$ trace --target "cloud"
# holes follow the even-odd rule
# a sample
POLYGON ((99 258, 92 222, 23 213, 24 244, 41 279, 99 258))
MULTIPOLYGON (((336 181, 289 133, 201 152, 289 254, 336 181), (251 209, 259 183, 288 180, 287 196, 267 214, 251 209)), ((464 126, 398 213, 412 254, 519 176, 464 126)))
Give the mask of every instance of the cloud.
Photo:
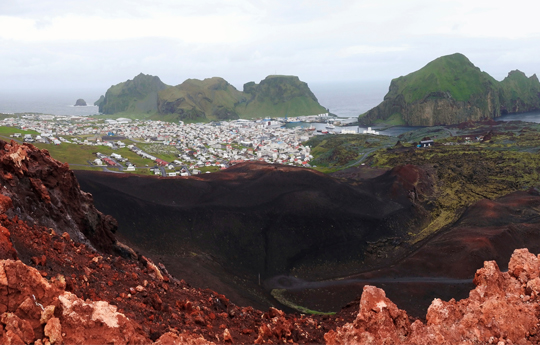
POLYGON ((336 55, 343 58, 348 58, 353 56, 364 55, 370 55, 383 53, 398 52, 407 50, 409 48, 406 46, 390 46, 388 47, 382 46, 357 45, 353 46, 346 47, 337 52, 336 55))
POLYGON ((221 76, 240 87, 248 80, 259 81, 269 74, 277 73, 299 75, 304 81, 391 79, 418 69, 439 56, 459 52, 464 53, 480 68, 497 77, 504 77, 510 69, 520 68, 530 75, 536 72, 536 57, 540 55, 540 27, 536 23, 533 1, 515 0, 510 5, 497 0, 390 0, 378 1, 356 0, 188 0, 97 0, 89 1, 67 0, 19 0, 0 2, 0 89, 16 85, 56 84, 65 86, 91 83, 105 88, 141 73, 156 74, 168 84, 179 84, 185 79, 221 76))

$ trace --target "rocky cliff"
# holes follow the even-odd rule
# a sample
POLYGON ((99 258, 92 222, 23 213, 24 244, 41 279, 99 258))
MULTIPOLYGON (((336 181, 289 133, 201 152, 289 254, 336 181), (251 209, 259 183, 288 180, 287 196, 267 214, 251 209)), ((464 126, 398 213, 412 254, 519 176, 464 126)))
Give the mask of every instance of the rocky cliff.
POLYGON ((496 118, 502 114, 520 112, 540 109, 540 84, 535 75, 528 79, 522 72, 516 71, 511 72, 507 78, 501 82, 497 81, 488 74, 472 64, 464 55, 457 53, 441 57, 431 62, 421 69, 408 75, 393 79, 382 103, 359 117, 360 123, 364 125, 383 123, 396 125, 425 126, 445 125, 496 118))

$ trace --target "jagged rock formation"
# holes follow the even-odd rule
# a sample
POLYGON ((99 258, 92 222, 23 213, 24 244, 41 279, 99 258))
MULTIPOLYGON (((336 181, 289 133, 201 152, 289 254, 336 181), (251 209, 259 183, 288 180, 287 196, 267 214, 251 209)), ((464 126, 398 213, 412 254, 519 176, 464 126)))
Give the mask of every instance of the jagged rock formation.
POLYGON ((87 106, 87 104, 85 100, 83 99, 77 99, 76 104, 75 102, 75 106, 87 106))
POLYGON ((535 74, 528 79, 522 72, 512 71, 502 82, 498 82, 488 74, 472 64, 464 55, 458 53, 441 57, 431 62, 421 69, 408 75, 393 79, 382 103, 359 117, 359 122, 364 125, 369 125, 382 122, 395 125, 422 126, 448 125, 469 121, 476 121, 490 119, 498 117, 502 114, 528 111, 540 109, 540 83, 535 74))
POLYGON ((51 157, 46 150, 41 151, 32 145, 20 145, 13 141, 9 144, 4 141, 0 141, 0 177, 1 193, 5 196, 10 198, 13 205, 13 209, 3 210, 11 217, 16 216, 32 225, 39 225, 53 228, 60 232, 66 232, 73 238, 80 242, 88 244, 105 253, 111 253, 117 250, 116 241, 113 234, 117 228, 116 220, 110 216, 104 215, 94 207, 92 196, 80 190, 77 180, 67 164, 63 164, 51 157))
POLYGON ((326 344, 538 344, 540 340, 539 327, 540 320, 537 309, 540 293, 540 259, 525 249, 515 250, 510 261, 508 272, 501 272, 494 261, 485 262, 484 267, 478 270, 473 281, 477 287, 470 292, 469 298, 458 301, 452 300, 446 302, 436 298, 427 311, 426 324, 419 320, 411 323, 406 312, 400 309, 386 297, 383 290, 370 286, 365 286, 360 303, 360 310, 354 322, 329 332, 325 336, 326 344))
POLYGON ((112 86, 108 91, 106 95, 95 103, 103 114, 111 114, 121 112, 144 113, 154 114, 153 118, 160 119, 190 121, 228 120, 242 118, 312 115, 326 112, 325 108, 321 106, 305 82, 300 81, 297 76, 269 76, 258 84, 251 82, 244 85, 244 92, 239 91, 222 78, 215 77, 202 80, 194 79, 188 79, 181 84, 173 87, 166 86, 156 77, 141 74, 132 80, 112 86))

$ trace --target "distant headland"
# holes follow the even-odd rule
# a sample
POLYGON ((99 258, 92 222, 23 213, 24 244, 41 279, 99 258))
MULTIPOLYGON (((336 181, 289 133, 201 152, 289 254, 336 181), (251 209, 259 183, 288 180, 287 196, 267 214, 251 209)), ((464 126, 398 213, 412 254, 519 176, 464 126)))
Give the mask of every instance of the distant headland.
POLYGON ((392 80, 389 89, 382 103, 358 117, 361 125, 385 124, 390 125, 423 126, 448 125, 471 121, 475 121, 491 119, 507 114, 533 111, 540 109, 540 82, 535 74, 528 78, 523 72, 517 70, 511 71, 505 79, 500 82, 478 68, 464 55, 457 53, 435 59, 419 70, 392 80))

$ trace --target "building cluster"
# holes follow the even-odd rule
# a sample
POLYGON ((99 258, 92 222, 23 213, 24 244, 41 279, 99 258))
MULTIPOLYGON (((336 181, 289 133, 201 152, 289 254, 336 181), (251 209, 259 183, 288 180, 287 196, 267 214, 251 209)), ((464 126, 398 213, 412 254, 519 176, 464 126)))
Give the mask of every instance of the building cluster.
MULTIPOLYGON (((25 141, 55 144, 106 145, 114 149, 127 146, 130 150, 164 168, 175 168, 182 167, 182 174, 197 173, 201 167, 215 166, 223 169, 240 162, 253 160, 309 167, 309 163, 312 158, 309 147, 302 145, 314 132, 299 128, 283 128, 276 125, 276 121, 260 120, 238 120, 215 123, 197 123, 193 124, 173 123, 158 121, 121 119, 113 120, 100 120, 90 117, 77 117, 42 115, 27 115, 20 117, 10 117, 0 121, 0 126, 10 126, 26 130, 34 130, 40 134, 35 136, 26 135, 25 141), (150 153, 145 152, 144 147, 148 148, 148 144, 155 144, 159 147, 166 147, 174 148, 178 158, 172 162, 167 162, 150 153), (128 138, 132 143, 125 143, 128 138)), ((97 165, 108 165, 117 166, 121 157, 105 157, 101 155, 93 162, 97 165)))

